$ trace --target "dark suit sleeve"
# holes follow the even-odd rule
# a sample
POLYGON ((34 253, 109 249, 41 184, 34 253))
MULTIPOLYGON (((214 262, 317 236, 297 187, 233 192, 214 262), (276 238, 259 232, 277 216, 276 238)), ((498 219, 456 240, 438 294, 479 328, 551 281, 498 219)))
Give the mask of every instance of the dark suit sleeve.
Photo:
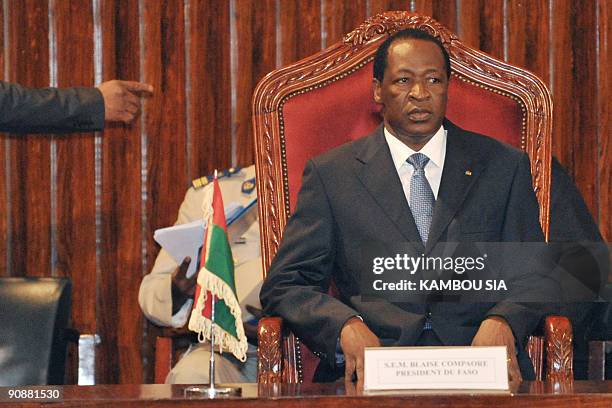
POLYGON ((102 129, 104 125, 104 103, 102 95, 96 88, 67 88, 63 89, 49 88, 35 89, 0 81, 0 131, 4 132, 25 133, 52 133, 75 132, 88 132, 102 129))
POLYGON ((551 196, 550 241, 559 270, 564 302, 560 306, 560 314, 569 318, 572 324, 574 337, 574 374, 576 379, 587 379, 588 351, 588 339, 593 338, 605 338, 605 316, 608 306, 608 302, 592 302, 601 293, 609 272, 609 252, 596 224, 574 182, 557 160, 553 158, 551 196))
POLYGON ((334 221, 325 189, 311 160, 306 166, 295 212, 291 217, 284 231, 283 239, 277 254, 273 261, 260 295, 265 314, 283 317, 295 333, 307 342, 312 350, 324 353, 328 361, 332 365, 337 341, 342 327, 346 321, 357 313, 347 305, 327 294, 335 262, 336 248, 336 241, 334 221))
POLYGON ((551 242, 576 242, 580 241, 599 242, 604 241, 595 222, 592 217, 581 195, 573 181, 555 157, 553 158, 552 169, 551 200, 550 239, 551 242))
POLYGON ((553 265, 547 250, 543 244, 528 244, 532 243, 543 243, 544 237, 539 222, 539 207, 533 190, 529 159, 524 154, 518 165, 507 204, 502 235, 502 242, 527 243, 520 245, 521 254, 515 254, 516 248, 512 248, 507 256, 508 262, 506 267, 513 279, 511 290, 506 301, 499 302, 488 312, 488 316, 498 315, 502 317, 508 322, 512 329, 519 346, 524 345, 527 337, 533 333, 544 316, 557 312, 553 302, 558 298, 559 290, 558 281, 554 278, 553 265))

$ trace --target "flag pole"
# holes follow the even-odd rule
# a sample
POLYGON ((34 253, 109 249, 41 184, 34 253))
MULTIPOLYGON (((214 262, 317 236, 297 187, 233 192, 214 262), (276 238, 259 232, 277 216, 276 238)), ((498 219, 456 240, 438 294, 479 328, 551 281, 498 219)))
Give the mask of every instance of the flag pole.
MULTIPOLYGON (((209 395, 212 391, 213 395, 215 392, 215 360, 214 345, 215 312, 215 308, 216 298, 215 294, 211 292, 212 297, 211 302, 211 325, 210 348, 209 375, 209 395)), ((214 179, 217 180, 218 173, 216 168, 214 174, 214 179)))
POLYGON ((216 296, 212 293, 211 308, 211 327, 210 350, 209 373, 209 389, 215 392, 215 362, 214 343, 215 335, 214 337, 215 317, 215 310, 216 296))

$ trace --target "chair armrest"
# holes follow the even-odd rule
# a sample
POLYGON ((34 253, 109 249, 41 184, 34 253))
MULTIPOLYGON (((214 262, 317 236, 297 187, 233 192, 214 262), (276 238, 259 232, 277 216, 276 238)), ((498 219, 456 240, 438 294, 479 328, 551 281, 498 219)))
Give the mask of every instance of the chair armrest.
MULTIPOLYGON (((258 383, 301 383, 302 372, 299 342, 295 335, 284 330, 282 317, 266 317, 259 320, 258 331, 258 370, 257 379, 258 383)), ((541 379, 543 371, 543 355, 546 354, 546 379, 554 381, 565 381, 573 379, 573 339, 571 322, 564 316, 550 316, 545 319, 544 336, 531 336, 528 342, 527 350, 536 371, 536 379, 541 379)))
POLYGON ((563 316, 549 316, 545 319, 544 326, 544 336, 536 335, 530 336, 527 343, 526 350, 532 362, 537 380, 566 381, 573 379, 573 342, 572 327, 569 319, 563 316), (544 356, 547 360, 544 364, 544 356))
POLYGON ((280 383, 282 380, 282 361, 283 357, 282 348, 282 318, 278 317, 264 317, 259 320, 258 326, 257 375, 257 382, 266 384, 269 383, 280 383))
POLYGON ((546 380, 557 381, 555 382, 569 381, 573 380, 573 341, 572 326, 568 318, 561 316, 548 316, 545 320, 544 330, 546 354, 546 380))

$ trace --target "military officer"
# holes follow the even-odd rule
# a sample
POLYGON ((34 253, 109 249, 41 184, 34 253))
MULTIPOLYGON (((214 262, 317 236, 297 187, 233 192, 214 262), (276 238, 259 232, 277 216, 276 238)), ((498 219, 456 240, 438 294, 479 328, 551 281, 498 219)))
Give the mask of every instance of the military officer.
MULTIPOLYGON (((222 172, 218 177, 226 210, 230 207, 242 206, 245 210, 241 216, 227 228, 235 264, 235 273, 238 299, 241 305, 243 321, 254 318, 246 309, 246 304, 259 308, 259 290, 263 279, 260 249, 259 226, 256 201, 257 195, 255 185, 255 165, 240 169, 235 168, 222 172)), ((185 326, 190 316, 197 276, 197 268, 188 268, 190 263, 197 261, 186 258, 180 265, 162 248, 157 257, 151 273, 144 277, 139 290, 139 303, 143 312, 148 319, 161 326, 177 328, 185 326)), ((168 375, 166 383, 208 383, 208 363, 210 356, 210 345, 206 343, 197 343, 192 345, 168 375)), ((218 382, 256 382, 256 347, 249 345, 246 363, 241 363, 229 353, 218 354, 219 359, 216 365, 216 378, 218 382)), ((175 225, 188 223, 203 218, 202 205, 205 186, 213 180, 211 175, 193 181, 180 208, 175 225)))

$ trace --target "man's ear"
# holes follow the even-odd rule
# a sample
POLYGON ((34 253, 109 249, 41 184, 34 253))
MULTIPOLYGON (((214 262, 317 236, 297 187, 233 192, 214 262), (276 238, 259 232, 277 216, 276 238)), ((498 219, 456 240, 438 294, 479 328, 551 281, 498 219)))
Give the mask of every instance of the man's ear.
POLYGON ((374 101, 379 104, 383 104, 381 93, 381 88, 382 84, 381 83, 378 79, 374 78, 372 82, 372 88, 374 101))

